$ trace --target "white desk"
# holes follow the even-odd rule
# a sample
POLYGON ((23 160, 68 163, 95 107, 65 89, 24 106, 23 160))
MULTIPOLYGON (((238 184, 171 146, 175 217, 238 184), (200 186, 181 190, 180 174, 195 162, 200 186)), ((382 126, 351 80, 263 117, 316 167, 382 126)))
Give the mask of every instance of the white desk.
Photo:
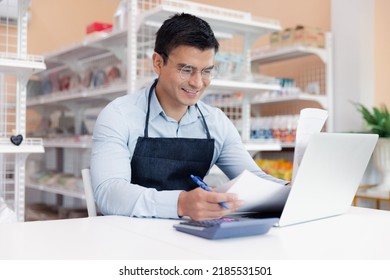
POLYGON ((379 210, 351 207, 350 211, 346 214, 339 216, 282 228, 272 228, 269 233, 264 235, 212 241, 176 231, 171 225, 179 222, 175 220, 153 219, 142 219, 114 216, 20 223, 0 225, 0 259, 136 259, 186 260, 195 259, 242 259, 267 259, 271 260, 288 259, 390 259, 390 211, 379 210))

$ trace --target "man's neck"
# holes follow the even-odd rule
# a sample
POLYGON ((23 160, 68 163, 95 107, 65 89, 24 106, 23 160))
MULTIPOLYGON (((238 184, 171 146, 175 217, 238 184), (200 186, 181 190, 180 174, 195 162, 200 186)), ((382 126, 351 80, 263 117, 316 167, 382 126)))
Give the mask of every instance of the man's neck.
POLYGON ((175 119, 178 123, 181 119, 186 113, 188 109, 188 106, 184 106, 179 104, 171 104, 162 98, 158 98, 160 97, 157 95, 156 96, 165 114, 170 117, 174 119, 175 119))
POLYGON ((178 122, 180 121, 183 116, 184 116, 187 111, 188 107, 186 107, 180 108, 180 110, 177 108, 173 108, 171 109, 166 107, 168 106, 162 106, 164 111, 166 115, 174 119, 178 122))

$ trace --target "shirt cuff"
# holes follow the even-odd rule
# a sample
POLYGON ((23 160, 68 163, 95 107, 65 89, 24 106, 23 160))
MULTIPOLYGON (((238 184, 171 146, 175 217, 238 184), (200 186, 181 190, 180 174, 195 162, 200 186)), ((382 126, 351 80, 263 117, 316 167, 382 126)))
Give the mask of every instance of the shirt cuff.
POLYGON ((182 191, 181 190, 175 191, 177 190, 173 191, 159 191, 155 193, 156 210, 157 216, 161 218, 180 218, 178 215, 178 202, 179 196, 182 191))

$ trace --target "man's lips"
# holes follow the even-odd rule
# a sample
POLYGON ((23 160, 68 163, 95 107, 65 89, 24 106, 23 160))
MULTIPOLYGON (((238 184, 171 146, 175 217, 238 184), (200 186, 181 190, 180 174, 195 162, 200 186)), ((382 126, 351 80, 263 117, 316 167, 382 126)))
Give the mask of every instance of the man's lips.
POLYGON ((182 88, 182 89, 187 95, 194 96, 198 95, 199 91, 200 90, 186 89, 182 88))

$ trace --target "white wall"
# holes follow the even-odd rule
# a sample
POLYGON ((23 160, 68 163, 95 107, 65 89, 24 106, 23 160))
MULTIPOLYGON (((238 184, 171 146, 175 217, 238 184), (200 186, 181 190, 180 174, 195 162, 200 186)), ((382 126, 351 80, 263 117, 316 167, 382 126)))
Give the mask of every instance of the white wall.
POLYGON ((357 112, 355 108, 350 101, 360 102, 371 107, 374 103, 375 89, 374 80, 375 76, 374 59, 374 14, 375 0, 331 0, 331 29, 333 33, 334 53, 334 112, 335 116, 334 131, 338 132, 351 131, 361 131, 364 127, 361 116, 357 112))

